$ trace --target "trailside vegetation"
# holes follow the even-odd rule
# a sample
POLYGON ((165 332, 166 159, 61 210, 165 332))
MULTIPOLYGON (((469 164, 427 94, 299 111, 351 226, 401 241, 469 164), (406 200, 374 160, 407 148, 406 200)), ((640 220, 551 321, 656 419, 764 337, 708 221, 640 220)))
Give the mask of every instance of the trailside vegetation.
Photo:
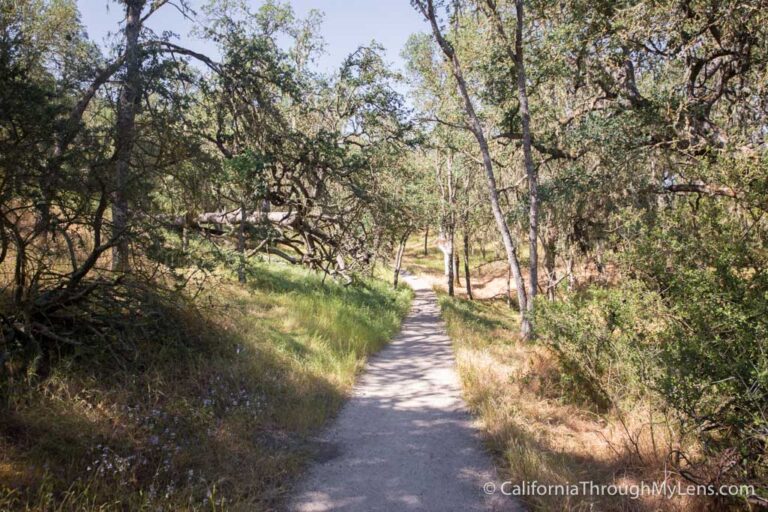
POLYGON ((256 9, 245 2, 208 2, 196 12, 186 1, 126 0, 112 3, 124 16, 112 47, 102 48, 87 37, 74 0, 27 0, 0 3, 0 510, 87 510, 274 509, 312 450, 307 438, 336 413, 366 358, 394 334, 409 305, 409 289, 396 290, 377 278, 419 211, 393 183, 407 183, 411 167, 405 156, 418 138, 378 46, 365 44, 344 59, 335 73, 320 76, 309 65, 323 47, 318 11, 298 19, 289 5, 269 1, 256 9), (214 57, 184 47, 170 30, 155 33, 146 24, 159 12, 175 9, 200 21, 196 36, 218 49, 214 57))
MULTIPOLYGON (((766 506, 768 431, 766 229, 768 54, 765 7, 762 2, 616 2, 477 0, 458 1, 412 0, 414 11, 424 19, 426 33, 412 36, 405 50, 407 72, 428 145, 423 168, 434 176, 442 214, 431 225, 445 254, 444 288, 457 299, 442 302, 459 350, 469 355, 461 366, 468 392, 501 450, 511 453, 519 446, 531 457, 535 447, 577 457, 556 429, 540 428, 514 394, 547 409, 541 400, 561 400, 612 425, 624 434, 586 445, 610 447, 611 470, 663 480, 664 467, 687 485, 754 485, 754 492, 734 498, 712 498, 711 507, 766 506), (475 264, 466 271, 466 293, 457 285, 457 232, 475 264), (517 323, 490 304, 464 304, 471 298, 504 299, 518 311, 517 323), (530 344, 505 342, 511 328, 530 344), (510 391, 502 383, 507 373, 516 384, 510 391), (502 356, 523 358, 515 364, 502 356)), ((524 476, 560 483, 567 479, 549 462, 524 476)), ((534 500, 541 510, 578 508, 586 504, 534 500)), ((506 463, 512 475, 521 476, 525 460, 511 456, 506 463)), ((406 253, 420 269, 431 269, 415 247, 406 253)), ((606 501, 600 508, 623 510, 620 500, 606 501)))

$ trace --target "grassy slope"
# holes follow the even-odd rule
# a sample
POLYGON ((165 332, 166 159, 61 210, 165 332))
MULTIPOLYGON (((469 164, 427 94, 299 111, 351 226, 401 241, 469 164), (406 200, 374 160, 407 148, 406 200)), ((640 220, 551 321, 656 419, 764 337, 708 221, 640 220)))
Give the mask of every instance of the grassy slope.
POLYGON ((270 509, 283 497, 292 479, 301 471, 309 449, 306 439, 338 411, 367 355, 381 348, 396 331, 411 299, 408 289, 393 293, 384 282, 369 281, 360 286, 344 287, 303 270, 276 265, 255 267, 246 287, 224 280, 195 300, 166 301, 154 311, 143 311, 141 318, 156 316, 153 322, 126 325, 127 336, 135 345, 130 357, 117 357, 106 351, 71 354, 56 364, 42 382, 19 381, 0 416, 0 510, 146 510, 213 509, 251 510, 270 509))
MULTIPOLYGON (((618 418, 611 412, 600 414, 565 397, 555 358, 541 344, 522 342, 517 335, 518 314, 502 301, 470 301, 441 295, 440 300, 443 316, 454 345, 465 397, 486 431, 488 444, 497 457, 504 477, 516 483, 524 481, 551 484, 564 484, 585 481, 607 484, 613 483, 626 485, 663 480, 664 452, 655 447, 665 444, 663 432, 650 439, 647 412, 640 407, 627 417, 618 418), (643 459, 637 457, 629 442, 636 443, 643 459), (630 440, 629 432, 637 435, 630 440)), ((684 498, 667 499, 647 496, 637 500, 626 497, 589 496, 553 497, 529 496, 524 499, 533 510, 587 511, 592 510, 610 511, 701 510, 704 503, 684 498)))

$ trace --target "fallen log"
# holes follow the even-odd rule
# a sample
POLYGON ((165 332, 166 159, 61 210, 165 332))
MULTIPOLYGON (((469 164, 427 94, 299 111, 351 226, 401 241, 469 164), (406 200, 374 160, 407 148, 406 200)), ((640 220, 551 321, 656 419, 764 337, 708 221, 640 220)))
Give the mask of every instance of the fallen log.
MULTIPOLYGON (((280 225, 289 226, 295 223, 298 218, 295 212, 267 212, 258 211, 246 215, 244 220, 248 224, 256 224, 271 223, 280 225)), ((243 221, 239 208, 229 212, 211 212, 199 214, 197 217, 193 218, 194 223, 201 224, 217 224, 236 225, 243 221)))
MULTIPOLYGON (((239 208, 231 211, 222 211, 202 213, 196 216, 191 214, 183 216, 167 217, 162 219, 164 224, 168 227, 178 228, 191 227, 200 227, 204 225, 216 224, 221 225, 236 225, 243 221, 239 208)), ((246 215, 244 220, 246 224, 253 225, 269 223, 284 226, 291 226, 299 219, 295 212, 264 212, 258 211, 246 215)))

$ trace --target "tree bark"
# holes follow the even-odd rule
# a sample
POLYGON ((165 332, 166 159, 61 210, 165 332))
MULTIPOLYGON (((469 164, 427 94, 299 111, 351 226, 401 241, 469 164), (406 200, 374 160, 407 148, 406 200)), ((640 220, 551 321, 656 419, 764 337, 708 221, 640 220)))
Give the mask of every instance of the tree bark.
POLYGON ((443 253, 444 267, 444 276, 446 277, 450 274, 451 261, 451 257, 452 251, 450 247, 449 248, 450 240, 446 234, 440 248, 443 253))
POLYGON ((394 273, 393 282, 393 288, 397 291, 399 279, 404 251, 410 232, 407 232, 401 239, 398 245, 398 248, 396 256, 394 273))
POLYGON ((481 152, 484 170, 486 174, 489 197, 493 214, 505 248, 510 272, 514 277, 516 286, 519 309, 521 313, 521 334, 523 338, 529 338, 531 330, 530 322, 525 314, 527 308, 527 296, 517 254, 517 250, 499 202, 499 195, 493 167, 493 163, 484 130, 472 102, 459 60, 452 45, 445 39, 438 25, 433 0, 426 0, 426 4, 420 1, 416 4, 430 24, 434 35, 446 59, 450 65, 464 103, 464 108, 470 123, 470 129, 475 137, 481 152))
POLYGON ((603 279, 605 270, 603 257, 604 251, 604 241, 598 240, 596 244, 595 255, 595 264, 598 275, 598 279, 601 280, 603 279))
MULTIPOLYGON (((454 288, 454 267, 453 263, 454 259, 454 255, 453 240, 451 240, 449 252, 447 253, 448 269, 447 282, 448 292, 449 296, 453 297, 455 293, 454 288)), ((453 234, 451 234, 451 239, 453 239, 453 234)))
POLYGON ((455 263, 454 270, 455 281, 456 285, 460 286, 461 285, 460 280, 460 257, 457 251, 454 251, 454 259, 455 263))
POLYGON ((246 279, 245 264, 246 266, 245 243, 245 235, 247 219, 247 211, 244 203, 241 203, 240 207, 241 219, 238 228, 237 248, 239 261, 238 262, 237 274, 239 283, 245 283, 246 279))
POLYGON ((446 225, 442 228, 442 232, 440 236, 438 245, 444 256, 444 274, 446 281, 449 296, 454 296, 454 277, 455 273, 454 256, 454 228, 450 219, 450 215, 445 221, 446 225))
POLYGON ((112 214, 113 232, 119 236, 119 240, 112 250, 112 269, 119 272, 130 272, 130 248, 127 234, 129 211, 129 194, 130 168, 135 138, 135 117, 140 91, 141 55, 138 42, 141 29, 141 15, 146 0, 125 0, 126 7, 125 40, 126 69, 118 104, 114 158, 115 164, 114 188, 112 206, 112 214))
POLYGON ((453 156, 450 152, 446 161, 445 172, 445 181, 440 170, 439 159, 439 154, 436 150, 435 166, 436 176, 441 192, 441 202, 440 235, 438 239, 438 245, 444 256, 444 273, 449 296, 454 296, 455 257, 454 240, 456 222, 455 215, 455 198, 456 188, 454 183, 453 166, 453 156))
POLYGON ((465 284, 467 296, 469 300, 473 300, 473 296, 472 292, 470 274, 469 257, 470 253, 469 236, 467 229, 466 221, 465 221, 463 233, 464 266, 465 278, 465 284))
POLYGON ((556 257, 557 253, 556 248, 556 236, 548 236, 545 238, 544 249, 544 257, 545 269, 547 276, 547 282, 546 291, 547 299, 551 301, 555 301, 555 296, 556 288, 558 283, 556 267, 556 257))
POLYGON ((424 256, 426 257, 428 254, 428 244, 429 226, 427 225, 425 229, 424 240, 424 256))
MULTIPOLYGON (((265 212, 263 211, 246 215, 243 220, 242 211, 239 207, 233 211, 227 212, 209 212, 203 213, 191 219, 191 224, 208 224, 231 225, 239 224, 244 221, 248 224, 256 226, 260 224, 271 223, 286 226, 292 225, 300 220, 298 214, 287 212, 265 212)), ((182 220, 178 219, 171 219, 170 223, 177 224, 182 220)))
POLYGON ((523 144, 524 161, 529 187, 529 251, 530 255, 529 278, 529 293, 527 307, 528 312, 533 311, 538 285, 538 253, 537 249, 538 237, 538 174, 533 162, 531 144, 530 114, 526 86, 527 79, 524 64, 523 41, 523 31, 524 25, 523 21, 524 11, 523 0, 515 0, 517 19, 515 43, 515 53, 517 72, 517 81, 523 137, 523 144))

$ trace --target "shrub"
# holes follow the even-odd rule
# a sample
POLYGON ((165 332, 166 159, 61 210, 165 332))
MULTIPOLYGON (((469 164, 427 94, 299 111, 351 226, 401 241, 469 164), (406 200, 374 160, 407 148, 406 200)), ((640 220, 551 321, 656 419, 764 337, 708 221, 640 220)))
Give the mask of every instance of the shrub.
POLYGON ((766 447, 768 443, 768 281, 766 255, 759 233, 750 236, 724 207, 716 202, 698 205, 693 213, 682 206, 665 210, 652 222, 624 219, 624 245, 619 264, 625 278, 613 288, 591 287, 558 303, 539 302, 534 324, 541 341, 557 353, 565 386, 572 398, 586 398, 597 407, 629 408, 640 395, 654 397, 662 411, 671 413, 679 436, 695 436, 700 447, 699 454, 677 453, 675 458, 687 477, 699 483, 755 483, 764 486, 768 478, 766 447))
POLYGON ((646 393, 645 384, 656 378, 658 359, 662 344, 661 339, 663 327, 658 315, 662 308, 658 295, 643 289, 640 283, 633 282, 619 289, 605 289, 594 287, 579 295, 573 295, 562 301, 555 302, 539 301, 534 320, 539 339, 555 352, 562 366, 561 383, 567 396, 578 402, 586 402, 601 410, 619 406, 646 393))

